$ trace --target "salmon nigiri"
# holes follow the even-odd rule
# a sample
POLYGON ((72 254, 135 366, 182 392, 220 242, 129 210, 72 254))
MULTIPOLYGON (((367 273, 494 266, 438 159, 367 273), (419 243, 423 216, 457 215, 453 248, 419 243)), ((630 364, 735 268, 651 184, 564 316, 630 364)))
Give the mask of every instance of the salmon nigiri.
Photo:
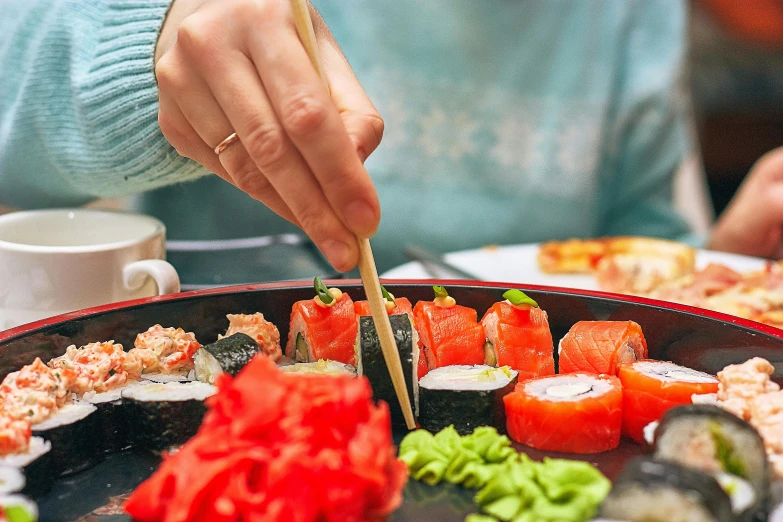
POLYGON ((531 379, 517 385, 514 392, 504 397, 508 434, 513 440, 539 450, 573 453, 596 453, 611 450, 619 444, 622 422, 622 389, 619 379, 613 376, 582 373, 576 373, 531 379))
POLYGON ((559 373, 587 372, 601 374, 616 375, 621 364, 647 358, 647 344, 640 326, 632 321, 580 321, 575 324, 561 341, 558 349, 559 359, 559 373))
POLYGON ((618 374, 623 386, 623 434, 642 444, 644 440, 644 428, 652 422, 657 421, 670 409, 681 405, 692 404, 692 395, 714 393, 718 391, 718 379, 714 376, 669 362, 643 360, 621 366, 618 374))
POLYGON ((481 321, 487 341, 485 347, 485 364, 493 366, 508 366, 518 371, 520 382, 530 378, 554 374, 553 342, 546 312, 539 308, 537 303, 519 290, 510 290, 502 295, 508 300, 496 303, 487 311, 481 321))
POLYGON ((355 349, 358 327, 354 304, 350 296, 335 288, 328 289, 319 278, 315 278, 314 284, 317 294, 314 298, 296 302, 292 309, 289 333, 286 348, 286 356, 294 359, 298 362, 315 362, 322 359, 336 361, 351 365, 355 365, 355 349))
POLYGON ((477 313, 474 309, 458 305, 442 286, 434 286, 436 297, 433 301, 418 301, 413 310, 415 325, 425 352, 429 369, 453 365, 480 365, 484 363, 484 344, 485 340, 483 328, 477 321, 477 313))

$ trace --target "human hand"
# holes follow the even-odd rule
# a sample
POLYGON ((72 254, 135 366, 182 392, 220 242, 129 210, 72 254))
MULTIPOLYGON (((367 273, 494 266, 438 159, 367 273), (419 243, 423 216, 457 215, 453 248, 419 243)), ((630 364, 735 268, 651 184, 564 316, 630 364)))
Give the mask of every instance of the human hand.
POLYGON ((754 256, 778 259, 783 257, 783 146, 763 155, 753 167, 738 191, 715 226, 707 248, 754 256))
POLYGON ((377 195, 362 161, 378 147, 383 131, 383 121, 361 87, 318 12, 310 8, 319 49, 331 91, 324 85, 310 61, 296 31, 289 0, 174 0, 157 44, 155 70, 160 92, 159 124, 164 135, 180 154, 197 161, 285 218, 304 229, 336 269, 347 272, 358 263, 357 237, 373 236, 381 216, 377 195), (216 155, 214 148, 235 131, 240 139, 216 155))

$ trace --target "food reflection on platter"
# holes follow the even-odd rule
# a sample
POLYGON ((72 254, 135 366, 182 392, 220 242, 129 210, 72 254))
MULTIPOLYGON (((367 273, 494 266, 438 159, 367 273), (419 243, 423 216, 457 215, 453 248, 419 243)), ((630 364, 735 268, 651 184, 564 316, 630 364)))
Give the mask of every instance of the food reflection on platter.
POLYGON ((105 454, 132 449, 169 452, 158 470, 127 498, 114 498, 135 520, 292 520, 380 520, 399 508, 407 479, 432 485, 449 483, 473 492, 476 512, 467 521, 586 521, 598 516, 617 521, 742 521, 762 517, 783 499, 783 393, 771 379, 773 365, 757 357, 712 375, 670 362, 651 360, 642 326, 631 320, 584 320, 573 323, 562 338, 554 339, 547 312, 521 290, 510 289, 483 311, 464 305, 443 286, 434 286, 429 297, 414 302, 385 291, 385 301, 420 430, 410 432, 394 449, 391 426, 405 426, 366 301, 353 301, 350 294, 316 281, 311 296, 291 305, 286 340, 263 313, 231 313, 217 341, 202 345, 193 333, 174 326, 154 325, 137 334, 131 349, 106 339, 72 347, 45 363, 40 358, 5 377, 0 388, 0 446, 4 494, 12 494, 18 508, 34 515, 35 505, 17 493, 39 498, 55 477, 79 473, 103 459, 105 454), (592 455, 616 449, 622 438, 650 449, 651 455, 632 460, 613 484, 590 461, 592 455), (527 452, 553 452, 571 457, 532 460, 527 452))

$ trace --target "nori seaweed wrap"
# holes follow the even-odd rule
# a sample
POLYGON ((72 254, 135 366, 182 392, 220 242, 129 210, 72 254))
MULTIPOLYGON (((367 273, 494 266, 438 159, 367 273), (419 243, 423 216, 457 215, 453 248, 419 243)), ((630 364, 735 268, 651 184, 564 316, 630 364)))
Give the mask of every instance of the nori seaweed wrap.
POLYGON ((730 522, 734 520, 729 497, 714 478, 706 473, 682 466, 674 462, 658 461, 645 458, 636 458, 629 462, 615 482, 611 491, 600 507, 600 516, 605 519, 620 520, 631 522, 730 522))
POLYGON ((98 426, 98 436, 103 440, 103 450, 107 453, 114 453, 129 449, 132 445, 130 434, 130 426, 127 419, 126 411, 121 398, 122 391, 130 388, 149 384, 149 380, 131 382, 107 392, 84 394, 80 400, 96 406, 97 410, 94 415, 97 417, 96 422, 98 426))
POLYGON ((211 344, 203 346, 194 354, 195 371, 197 380, 213 385, 218 374, 225 372, 235 377, 254 356, 262 350, 258 343, 251 337, 243 333, 236 333, 230 336, 222 338, 211 344))
MULTIPOLYGON (((359 320, 359 326, 357 336, 356 354, 357 370, 359 376, 364 375, 370 383, 375 401, 384 400, 389 406, 393 425, 405 425, 405 421, 381 347, 379 338, 372 317, 363 315, 359 320)), ((417 373, 419 353, 418 337, 407 313, 389 316, 392 330, 399 354, 411 406, 414 412, 418 412, 418 377, 417 373)))
POLYGON ((765 508, 769 495, 769 469, 763 441, 759 434, 750 424, 717 406, 701 404, 676 407, 665 413, 655 431, 654 456, 659 459, 669 460, 713 474, 719 482, 727 484, 727 490, 734 492, 731 496, 739 521, 751 520, 765 508), (751 485, 752 492, 747 493, 743 480, 751 485), (742 480, 731 480, 732 475, 742 480))
POLYGON ((48 473, 58 476, 74 474, 91 467, 104 459, 103 441, 100 435, 100 428, 95 406, 84 402, 73 402, 67 404, 46 420, 38 424, 32 426, 32 435, 40 437, 52 443, 52 448, 49 454, 52 466, 48 473))
POLYGON ((452 424, 460 435, 471 434, 478 426, 492 426, 502 433, 506 433, 506 418, 503 397, 514 390, 518 373, 506 367, 498 368, 482 365, 469 366, 465 365, 439 367, 431 370, 419 382, 419 423, 422 428, 435 433, 452 424))
POLYGON ((199 382, 181 383, 151 384, 144 386, 136 387, 123 391, 122 397, 135 446, 155 451, 162 451, 183 444, 195 434, 200 426, 206 412, 205 399, 216 391, 214 386, 199 382))

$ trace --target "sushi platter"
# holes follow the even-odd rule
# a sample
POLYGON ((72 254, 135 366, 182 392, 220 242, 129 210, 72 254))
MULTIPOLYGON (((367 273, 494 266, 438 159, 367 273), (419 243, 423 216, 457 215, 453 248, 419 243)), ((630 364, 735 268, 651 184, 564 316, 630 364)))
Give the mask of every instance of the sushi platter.
MULTIPOLYGON (((770 412, 783 411, 777 395, 783 376, 783 330, 712 311, 636 297, 551 287, 451 281, 384 281, 386 304, 420 430, 406 430, 359 281, 269 283, 205 290, 110 305, 47 319, 0 333, 0 408, 29 416, 24 450, 12 450, 19 416, 2 420, 0 435, 0 495, 20 491, 37 504, 38 520, 71 522, 137 520, 175 520, 175 509, 224 513, 240 505, 235 497, 204 501, 216 491, 197 490, 189 466, 206 478, 217 467, 216 452, 228 471, 238 467, 230 458, 260 459, 261 450, 273 453, 282 477, 298 477, 338 450, 339 442, 318 450, 311 462, 287 453, 289 449, 320 443, 340 430, 373 434, 359 445, 374 452, 372 472, 347 466, 339 477, 351 476, 339 495, 364 495, 361 520, 424 521, 558 520, 551 509, 569 509, 566 520, 642 520, 643 510, 672 509, 668 520, 762 521, 783 497, 779 479, 783 458, 772 449, 771 434, 782 427, 770 412), (565 475, 584 480, 571 496, 584 504, 537 499, 524 508, 507 497, 523 483, 546 493, 565 475), (751 376, 767 402, 740 401, 730 393, 751 376), (550 515, 523 515, 525 510, 545 509, 550 515), (704 437, 715 455, 703 453, 704 437)), ((314 510, 339 509, 304 493, 291 504, 314 510)), ((335 480, 328 469, 319 477, 326 492, 335 480)))

